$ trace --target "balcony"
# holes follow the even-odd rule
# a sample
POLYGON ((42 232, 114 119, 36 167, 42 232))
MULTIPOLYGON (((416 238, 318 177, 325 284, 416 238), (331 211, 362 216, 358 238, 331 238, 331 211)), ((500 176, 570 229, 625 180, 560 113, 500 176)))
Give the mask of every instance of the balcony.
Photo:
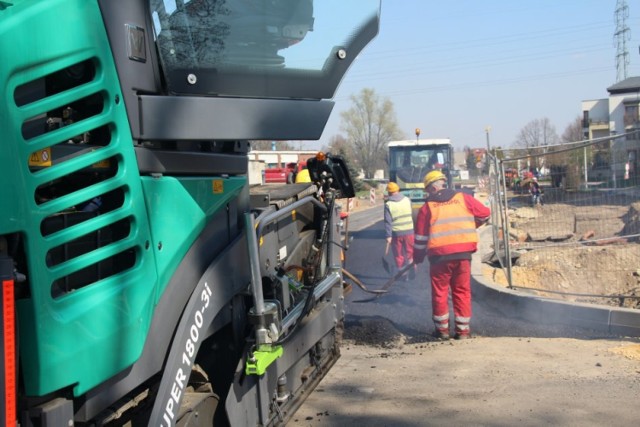
POLYGON ((589 121, 589 126, 588 128, 593 131, 595 130, 599 131, 606 130, 604 131, 609 130, 609 122, 608 118, 606 119, 596 119, 590 118, 589 121))

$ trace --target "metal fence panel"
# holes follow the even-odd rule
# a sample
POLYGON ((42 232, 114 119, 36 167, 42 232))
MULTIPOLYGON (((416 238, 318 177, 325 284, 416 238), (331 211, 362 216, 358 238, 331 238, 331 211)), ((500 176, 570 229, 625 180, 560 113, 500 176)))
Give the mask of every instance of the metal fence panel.
POLYGON ((494 263, 502 268, 507 286, 538 292, 543 295, 569 300, 639 308, 640 291, 640 175, 631 160, 630 147, 640 147, 637 140, 635 145, 625 144, 623 153, 615 140, 629 137, 621 136, 609 140, 565 146, 546 147, 523 150, 491 150, 488 183, 491 203, 494 244, 494 263), (544 192, 535 205, 531 192, 535 180, 544 192))

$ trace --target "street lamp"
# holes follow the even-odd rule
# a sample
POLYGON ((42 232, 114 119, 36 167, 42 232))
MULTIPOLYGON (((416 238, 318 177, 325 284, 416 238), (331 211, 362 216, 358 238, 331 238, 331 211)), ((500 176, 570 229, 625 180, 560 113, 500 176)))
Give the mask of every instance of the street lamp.
POLYGON ((490 144, 489 135, 491 130, 491 126, 486 126, 485 129, 486 134, 487 152, 491 151, 490 150, 490 144))

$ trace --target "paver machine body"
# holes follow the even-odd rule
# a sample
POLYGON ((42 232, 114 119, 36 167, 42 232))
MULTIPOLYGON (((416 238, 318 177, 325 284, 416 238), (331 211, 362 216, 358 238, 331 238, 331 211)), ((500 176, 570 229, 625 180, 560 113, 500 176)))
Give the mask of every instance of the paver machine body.
POLYGON ((0 277, 2 284, 2 424, 34 426, 105 425, 276 425, 285 423, 338 357, 343 308, 338 198, 354 196, 344 159, 325 153, 309 161, 313 183, 275 186, 250 185, 247 154, 252 140, 318 140, 331 111, 336 88, 353 59, 378 32, 379 1, 350 2, 299 0, 7 0, 0 2, 0 203, 0 277))

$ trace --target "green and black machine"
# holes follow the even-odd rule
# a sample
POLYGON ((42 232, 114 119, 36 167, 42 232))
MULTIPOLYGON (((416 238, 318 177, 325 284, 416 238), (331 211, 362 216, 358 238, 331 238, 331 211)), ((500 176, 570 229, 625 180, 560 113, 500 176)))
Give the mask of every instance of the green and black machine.
POLYGON ((313 183, 284 185, 252 185, 248 157, 252 141, 318 140, 331 112, 335 90, 354 59, 378 32, 380 0, 337 1, 281 0, 1 0, 0 5, 0 201, 0 277, 2 285, 2 424, 9 426, 284 425, 339 356, 339 336, 344 316, 339 207, 335 201, 355 193, 343 158, 322 152, 308 163, 313 183))

